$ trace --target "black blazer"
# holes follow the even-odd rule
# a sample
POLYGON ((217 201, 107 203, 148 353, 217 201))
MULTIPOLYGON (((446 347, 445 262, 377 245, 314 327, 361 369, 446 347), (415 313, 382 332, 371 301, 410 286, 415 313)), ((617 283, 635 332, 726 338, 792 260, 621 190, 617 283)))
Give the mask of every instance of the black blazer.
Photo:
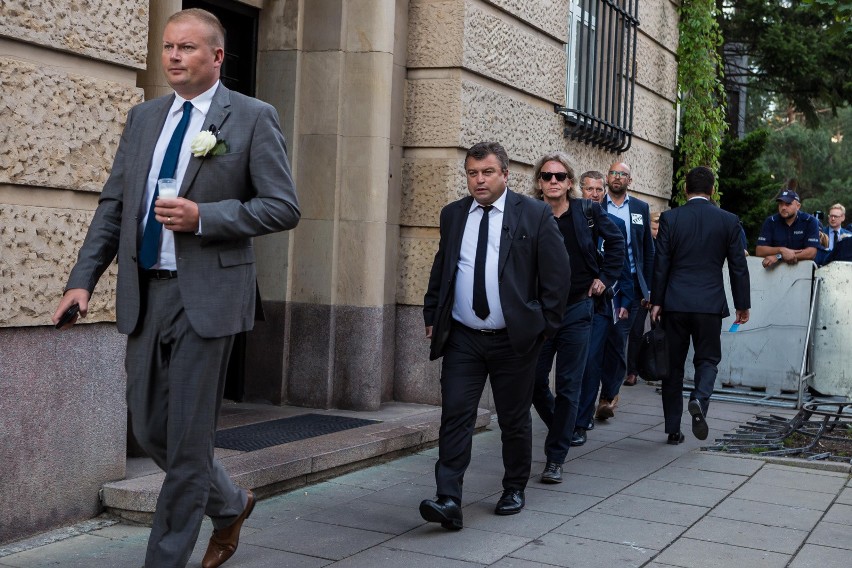
MULTIPOLYGON (((629 227, 631 240, 630 244, 636 268, 636 273, 641 289, 634 292, 645 298, 649 298, 653 274, 655 247, 651 231, 650 212, 648 204, 639 198, 629 196, 628 204, 631 220, 629 227)), ((604 210, 607 211, 607 201, 604 199, 604 210)))
MULTIPOLYGON (((518 194, 507 189, 507 194, 500 241, 498 272, 500 300, 511 344, 518 354, 525 354, 531 350, 542 335, 551 336, 560 328, 570 284, 570 266, 563 240, 550 207, 542 202, 518 194)), ((469 196, 443 207, 440 216, 440 242, 431 270, 427 291, 424 298, 424 319, 426 327, 433 326, 430 359, 441 357, 452 324, 451 313, 454 300, 455 278, 464 230, 473 197, 469 196)))
POLYGON ((603 210, 599 204, 592 202, 590 210, 595 226, 595 234, 589 230, 588 221, 583 210, 582 199, 570 199, 569 211, 572 217, 576 240, 581 250, 586 263, 603 283, 607 288, 611 288, 619 280, 626 251, 625 238, 619 228, 603 210), (598 259, 598 244, 594 238, 594 234, 598 235, 604 242, 602 259, 598 259))
POLYGON ((664 311, 719 314, 727 318, 729 311, 723 285, 722 268, 727 259, 733 299, 736 309, 750 309, 750 282, 746 258, 741 243, 740 225, 737 216, 721 209, 704 199, 692 199, 684 205, 665 212, 661 215, 658 233, 652 292, 652 303, 663 307, 664 311))

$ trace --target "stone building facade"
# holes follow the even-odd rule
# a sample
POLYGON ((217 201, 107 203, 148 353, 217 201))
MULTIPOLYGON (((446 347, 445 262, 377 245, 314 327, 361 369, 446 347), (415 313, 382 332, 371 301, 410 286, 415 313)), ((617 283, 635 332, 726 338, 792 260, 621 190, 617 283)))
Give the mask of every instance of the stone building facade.
MULTIPOLYGON (((573 157, 577 170, 604 169, 617 158, 632 165, 635 191, 661 210, 670 191, 675 130, 677 11, 671 0, 638 0, 633 136, 631 148, 621 155, 564 137, 564 120, 553 108, 565 104, 571 0, 245 0, 258 14, 256 96, 277 106, 286 138, 304 216, 296 231, 256 239, 259 281, 267 318, 248 336, 245 392, 248 400, 326 408, 374 409, 387 400, 438 404, 438 363, 428 361, 421 301, 438 238, 438 212, 443 205, 466 193, 462 169, 465 148, 480 140, 501 140, 511 157, 510 186, 528 192, 534 160, 545 151, 563 149, 573 157)), ((124 340, 114 329, 114 268, 99 283, 85 324, 65 333, 54 332, 49 322, 109 171, 128 108, 141 100, 169 93, 159 63, 160 36, 166 17, 183 6, 181 0, 72 1, 0 0, 0 390, 0 511, 14 512, 0 528, 0 543, 97 513, 100 484, 124 477, 126 446, 123 355, 124 340)), ((220 8, 238 0, 210 0, 220 8)))

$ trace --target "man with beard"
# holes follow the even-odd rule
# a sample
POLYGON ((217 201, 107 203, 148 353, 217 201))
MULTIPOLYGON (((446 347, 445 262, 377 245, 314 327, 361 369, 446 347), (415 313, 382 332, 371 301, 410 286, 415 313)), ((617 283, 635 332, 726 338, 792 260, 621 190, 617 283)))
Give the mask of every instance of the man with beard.
MULTIPOLYGON (((651 231, 651 217, 648 203, 627 194, 632 179, 630 166, 621 162, 616 162, 610 166, 607 177, 608 192, 603 204, 605 211, 623 220, 627 228, 627 247, 634 287, 634 296, 632 305, 628 307, 629 314, 627 318, 617 322, 608 335, 604 352, 604 360, 601 375, 602 388, 598 406, 595 415, 596 420, 604 420, 613 417, 618 400, 619 391, 627 371, 626 348, 627 340, 641 307, 646 307, 649 299, 654 259, 654 246, 651 231)), ((635 333, 641 333, 644 329, 638 329, 635 333)))
POLYGON ((785 189, 775 197, 778 204, 778 213, 767 218, 764 223, 757 243, 755 255, 763 258, 763 267, 767 269, 772 268, 782 260, 788 264, 794 265, 803 260, 812 260, 816 257, 819 244, 819 224, 816 218, 800 210, 801 204, 798 194, 791 189, 785 189))

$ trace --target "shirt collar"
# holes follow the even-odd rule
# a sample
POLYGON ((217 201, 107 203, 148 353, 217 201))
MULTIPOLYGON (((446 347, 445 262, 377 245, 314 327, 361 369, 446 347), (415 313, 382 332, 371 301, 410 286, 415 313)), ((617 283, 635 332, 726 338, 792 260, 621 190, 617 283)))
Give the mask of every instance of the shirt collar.
POLYGON ((699 199, 702 200, 710 202, 708 201, 710 200, 706 197, 702 196, 693 196, 688 199, 688 201, 691 201, 699 199))
POLYGON ((620 206, 614 203, 611 199, 609 194, 607 193, 605 196, 606 201, 607 205, 611 203, 614 207, 619 208, 623 207, 628 204, 628 203, 630 199, 629 194, 626 194, 623 202, 620 206))
MULTIPOLYGON (((220 83, 217 81, 213 86, 190 101, 195 109, 199 110, 205 117, 208 112, 213 100, 214 95, 220 83)), ((175 93, 175 99, 170 109, 170 113, 174 113, 182 109, 183 104, 188 100, 175 93)))
MULTIPOLYGON (((502 194, 496 201, 491 204, 494 208, 501 212, 505 212, 505 205, 506 199, 508 192, 508 185, 502 194)), ((479 203, 473 198, 469 212, 470 213, 477 209, 479 203)))

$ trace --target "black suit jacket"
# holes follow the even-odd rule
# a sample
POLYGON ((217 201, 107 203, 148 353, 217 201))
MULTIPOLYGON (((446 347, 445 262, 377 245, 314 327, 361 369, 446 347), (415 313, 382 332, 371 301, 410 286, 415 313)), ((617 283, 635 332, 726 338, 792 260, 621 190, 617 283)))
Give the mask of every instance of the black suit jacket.
POLYGON ((750 282, 746 258, 742 247, 739 221, 737 216, 721 209, 704 199, 692 199, 682 206, 665 212, 661 215, 656 245, 656 254, 652 292, 652 303, 663 307, 664 311, 719 314, 724 318, 729 315, 722 275, 723 264, 727 259, 733 299, 736 309, 750 309, 750 282))
MULTIPOLYGON (((628 207, 631 218, 628 229, 630 233, 630 245, 636 268, 636 273, 641 289, 634 292, 645 298, 649 298, 653 274, 655 250, 655 246, 651 231, 650 209, 647 203, 637 197, 629 196, 628 207)), ((608 202, 604 199, 604 211, 608 202)))
MULTIPOLYGON (((542 334, 552 336, 561 325, 570 285, 570 267, 567 252, 550 207, 542 202, 518 194, 506 189, 507 194, 501 234, 497 276, 499 284, 500 300, 511 344, 518 354, 525 354, 532 349, 542 334)), ((443 207, 440 216, 440 242, 431 270, 427 291, 424 298, 424 325, 433 327, 432 345, 430 359, 441 357, 452 324, 451 313, 454 300, 455 279, 464 230, 473 198, 469 196, 443 207)))
POLYGON ((588 221, 583 210, 583 199, 570 199, 569 213, 572 215, 575 237, 581 251, 586 264, 604 284, 608 288, 612 288, 618 281, 622 271, 626 248, 624 235, 616 224, 603 210, 600 205, 594 202, 590 202, 590 211, 595 228, 593 233, 589 228, 588 221), (604 241, 603 253, 599 255, 598 246, 595 235, 604 241))

